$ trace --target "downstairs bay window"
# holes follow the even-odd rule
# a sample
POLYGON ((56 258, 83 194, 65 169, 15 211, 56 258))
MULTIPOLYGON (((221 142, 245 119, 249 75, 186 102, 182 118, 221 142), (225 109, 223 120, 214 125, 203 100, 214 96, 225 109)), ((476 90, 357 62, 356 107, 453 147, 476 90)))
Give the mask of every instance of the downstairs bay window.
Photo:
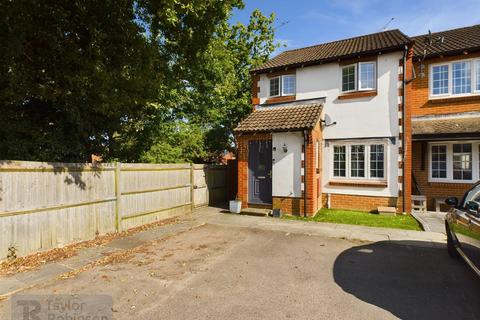
POLYGON ((471 183, 480 179, 480 141, 476 141, 472 142, 447 142, 431 143, 429 149, 429 181, 434 182, 461 183, 471 183))
POLYGON ((382 181, 386 180, 386 144, 381 142, 373 142, 363 143, 354 142, 350 143, 334 143, 331 149, 332 151, 332 175, 333 179, 357 180, 371 180, 382 181))

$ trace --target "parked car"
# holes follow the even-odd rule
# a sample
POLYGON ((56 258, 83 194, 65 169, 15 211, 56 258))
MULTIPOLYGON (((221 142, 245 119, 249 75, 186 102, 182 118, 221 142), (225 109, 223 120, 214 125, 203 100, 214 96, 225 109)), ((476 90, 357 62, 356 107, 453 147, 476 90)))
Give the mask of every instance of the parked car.
POLYGON ((476 183, 470 190, 466 192, 461 201, 454 197, 450 197, 444 202, 452 207, 447 214, 445 223, 447 238, 447 246, 449 254, 455 258, 462 258, 480 277, 480 183, 476 183))

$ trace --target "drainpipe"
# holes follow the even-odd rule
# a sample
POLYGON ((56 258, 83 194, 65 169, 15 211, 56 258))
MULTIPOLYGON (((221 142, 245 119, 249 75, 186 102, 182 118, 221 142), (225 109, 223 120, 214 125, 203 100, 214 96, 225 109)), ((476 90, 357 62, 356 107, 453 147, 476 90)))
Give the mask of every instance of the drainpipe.
POLYGON ((307 179, 307 150, 308 134, 307 130, 303 130, 304 146, 304 216, 306 219, 307 215, 307 179))
POLYGON ((407 148, 406 139, 405 129, 406 117, 405 119, 406 111, 405 105, 406 89, 406 61, 407 55, 409 50, 407 45, 405 45, 403 57, 403 65, 402 96, 402 119, 403 147, 403 154, 402 156, 403 168, 402 191, 403 195, 402 199, 403 207, 403 211, 405 212, 406 204, 405 193, 406 195, 405 185, 406 176, 405 178, 406 152, 407 154, 406 146, 407 148))

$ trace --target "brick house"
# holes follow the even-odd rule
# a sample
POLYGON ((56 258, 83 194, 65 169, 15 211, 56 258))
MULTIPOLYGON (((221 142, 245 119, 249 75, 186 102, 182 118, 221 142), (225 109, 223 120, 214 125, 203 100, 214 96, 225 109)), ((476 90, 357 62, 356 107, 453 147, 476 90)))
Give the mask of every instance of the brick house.
POLYGON ((438 210, 443 199, 448 196, 456 196, 461 198, 464 192, 480 179, 480 25, 412 37, 415 43, 413 62, 416 76, 412 82, 411 93, 412 132, 413 148, 413 193, 426 196, 428 210, 438 210))
POLYGON ((409 37, 398 30, 391 30, 284 52, 252 71, 253 85, 253 112, 235 128, 238 151, 238 195, 244 207, 279 208, 288 213, 313 215, 322 207, 367 210, 372 212, 381 206, 395 207, 398 212, 411 212, 411 193, 425 195, 432 210, 435 199, 449 195, 459 195, 476 180, 480 179, 479 167, 480 159, 480 61, 480 25, 435 34, 409 37), (441 36, 443 40, 437 43, 431 39, 441 36), (452 168, 463 167, 460 174, 452 168), (471 77, 463 76, 467 68, 471 77))

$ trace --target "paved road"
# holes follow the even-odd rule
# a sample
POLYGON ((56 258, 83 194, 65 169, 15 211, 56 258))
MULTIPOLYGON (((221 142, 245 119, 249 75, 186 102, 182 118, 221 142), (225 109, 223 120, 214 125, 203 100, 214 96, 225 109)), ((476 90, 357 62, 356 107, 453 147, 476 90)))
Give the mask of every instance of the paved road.
MULTIPOLYGON (((215 216, 207 224, 140 246, 123 259, 89 269, 72 278, 34 287, 23 293, 45 294, 50 293, 107 294, 113 297, 115 319, 396 319, 480 319, 480 283, 462 263, 449 258, 443 244, 421 241, 383 240, 372 242, 334 238, 314 234, 298 232, 297 224, 292 224, 292 229, 272 230, 268 228, 231 225, 215 216)), ((0 319, 8 319, 9 300, 0 303, 0 319)))

